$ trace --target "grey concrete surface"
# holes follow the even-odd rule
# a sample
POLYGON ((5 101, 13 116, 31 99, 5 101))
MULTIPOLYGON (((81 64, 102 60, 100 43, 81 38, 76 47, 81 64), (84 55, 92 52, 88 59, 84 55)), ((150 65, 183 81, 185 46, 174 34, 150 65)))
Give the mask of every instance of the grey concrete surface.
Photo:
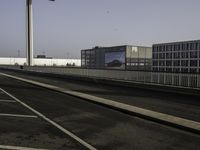
POLYGON ((178 150, 176 149, 185 150, 199 150, 200 136, 162 125, 135 117, 127 115, 111 109, 91 103, 82 100, 74 97, 59 93, 55 92, 18 81, 11 79, 5 78, 0 80, 0 87, 11 93, 15 96, 35 109, 42 113, 71 131, 86 141, 99 149, 111 149, 115 150, 119 149, 124 150, 124 149, 149 150, 164 150, 171 149, 178 150))
MULTIPOLYGON (((36 116, 37 117, 30 117, 30 115, 35 115, 29 110, 18 103, 14 103, 0 102, 0 149, 8 149, 7 146, 13 146, 14 148, 23 147, 27 148, 46 149, 52 149, 58 150, 71 149, 75 150, 84 149, 86 149, 74 140, 69 137, 67 137, 57 129, 52 126, 52 125, 48 123, 36 116), (2 114, 6 114, 7 115, 2 115, 2 114)), ((8 95, 1 91, 0 94, 0 99, 12 99, 12 98, 8 96, 8 95)), ((5 88, 5 86, 0 85, 1 88, 5 88)))
POLYGON ((61 77, 62 76, 52 77, 47 75, 37 74, 31 74, 8 71, 1 71, 3 72, 20 77, 37 81, 44 83, 50 84, 61 87, 69 89, 75 91, 92 95, 100 97, 127 104, 159 112, 167 114, 200 122, 200 101, 198 96, 194 96, 181 94, 168 93, 164 92, 133 88, 126 87, 113 85, 109 85, 103 84, 97 80, 92 80, 88 82, 78 80, 74 80, 61 77))
MULTIPOLYGON (((159 112, 153 111, 146 109, 129 105, 122 103, 117 102, 112 100, 99 97, 75 91, 71 91, 71 90, 65 88, 61 88, 57 86, 54 86, 50 84, 47 84, 35 81, 14 76, 6 74, 1 73, 0 75, 1 75, 14 79, 25 82, 30 84, 49 89, 54 91, 63 93, 69 95, 86 100, 100 104, 108 107, 113 108, 116 110, 120 110, 122 112, 127 112, 127 113, 136 115, 146 119, 152 120, 163 124, 170 125, 174 127, 176 127, 189 131, 199 134, 200 134, 200 122, 198 122, 170 115, 164 114, 159 112)), ((14 98, 18 101, 20 101, 16 99, 17 98, 14 98)), ((86 146, 88 145, 86 142, 86 146)), ((89 148, 91 147, 89 144, 89 148)), ((85 143, 84 140, 83 143, 85 143)), ((44 119, 46 118, 45 116, 44 119)))

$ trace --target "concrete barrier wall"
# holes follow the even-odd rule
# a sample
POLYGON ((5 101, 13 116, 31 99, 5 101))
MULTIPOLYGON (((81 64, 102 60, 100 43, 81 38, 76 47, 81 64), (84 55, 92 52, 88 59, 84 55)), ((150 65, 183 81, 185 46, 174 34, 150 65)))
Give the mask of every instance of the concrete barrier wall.
MULTIPOLYGON (((76 68, 56 67, 44 67, 34 66, 32 67, 24 66, 22 70, 31 71, 59 74, 66 75, 80 76, 87 77, 97 78, 108 79, 126 81, 137 82, 141 83, 156 84, 170 86, 180 87, 191 88, 195 88, 200 89, 200 74, 196 74, 170 73, 150 72, 138 71, 134 71, 114 70, 108 70, 88 69, 76 68)), ((1 68, 19 69, 20 71, 20 66, 1 66, 1 68)))

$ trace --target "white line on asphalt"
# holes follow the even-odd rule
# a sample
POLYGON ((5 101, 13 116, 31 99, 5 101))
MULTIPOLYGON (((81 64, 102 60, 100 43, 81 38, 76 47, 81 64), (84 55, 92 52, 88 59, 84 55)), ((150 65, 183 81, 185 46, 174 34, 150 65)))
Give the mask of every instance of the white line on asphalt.
POLYGON ((42 149, 34 148, 24 147, 14 146, 0 145, 0 149, 4 149, 13 150, 48 150, 46 149, 42 149))
POLYGON ((25 115, 15 114, 8 114, 0 113, 0 116, 15 117, 19 117, 30 118, 38 118, 38 116, 29 115, 25 115))
POLYGON ((55 127, 63 132, 67 135, 71 137, 77 141, 90 150, 97 150, 97 149, 83 140, 71 132, 64 128, 60 125, 52 120, 48 118, 44 115, 36 110, 29 106, 25 103, 20 100, 14 96, 7 92, 1 88, 0 89, 1 90, 15 100, 22 105, 30 110, 37 115, 45 120, 49 123, 53 125, 55 127))
POLYGON ((143 117, 148 118, 152 120, 164 123, 168 125, 171 125, 175 127, 178 127, 186 129, 190 131, 194 131, 194 132, 199 134, 200 132, 200 122, 189 120, 187 119, 174 116, 158 112, 149 110, 134 106, 118 102, 112 100, 99 97, 83 93, 69 90, 64 88, 62 88, 52 85, 35 81, 22 78, 6 74, 2 73, 0 73, 2 75, 31 84, 35 85, 49 89, 77 97, 97 103, 102 104, 109 107, 122 110, 131 113, 136 114, 143 117))
POLYGON ((5 102, 16 103, 16 101, 14 100, 0 100, 0 102, 5 102))

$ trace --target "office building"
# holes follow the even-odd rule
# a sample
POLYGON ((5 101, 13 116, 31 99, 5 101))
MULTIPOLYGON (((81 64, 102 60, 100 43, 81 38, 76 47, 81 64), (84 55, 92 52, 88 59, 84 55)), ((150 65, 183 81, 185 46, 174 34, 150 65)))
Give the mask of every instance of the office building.
POLYGON ((152 65, 152 70, 157 72, 171 72, 180 73, 178 72, 185 73, 199 73, 200 71, 200 40, 196 40, 194 41, 175 42, 171 43, 155 44, 154 44, 152 50, 153 48, 152 65))
POLYGON ((89 49, 81 50, 81 64, 82 68, 86 68, 103 69, 112 69, 131 70, 145 70, 150 71, 151 69, 152 55, 152 48, 150 47, 132 46, 126 45, 122 45, 124 46, 104 47, 95 47, 91 49, 89 49))

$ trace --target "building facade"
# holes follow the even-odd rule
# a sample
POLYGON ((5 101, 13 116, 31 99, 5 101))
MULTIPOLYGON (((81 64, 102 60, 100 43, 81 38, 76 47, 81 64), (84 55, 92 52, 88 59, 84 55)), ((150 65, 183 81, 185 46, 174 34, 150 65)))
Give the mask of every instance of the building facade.
POLYGON ((196 40, 194 41, 188 41, 180 42, 168 43, 158 44, 154 44, 152 48, 153 52, 152 59, 152 70, 158 72, 169 72, 180 73, 178 72, 185 73, 200 73, 200 40, 196 40))
POLYGON ((150 47, 132 46, 126 45, 122 45, 124 46, 104 47, 95 47, 91 49, 89 49, 81 50, 81 64, 82 68, 86 68, 103 69, 112 69, 131 70, 146 70, 150 71, 151 70, 152 56, 152 48, 150 47))

